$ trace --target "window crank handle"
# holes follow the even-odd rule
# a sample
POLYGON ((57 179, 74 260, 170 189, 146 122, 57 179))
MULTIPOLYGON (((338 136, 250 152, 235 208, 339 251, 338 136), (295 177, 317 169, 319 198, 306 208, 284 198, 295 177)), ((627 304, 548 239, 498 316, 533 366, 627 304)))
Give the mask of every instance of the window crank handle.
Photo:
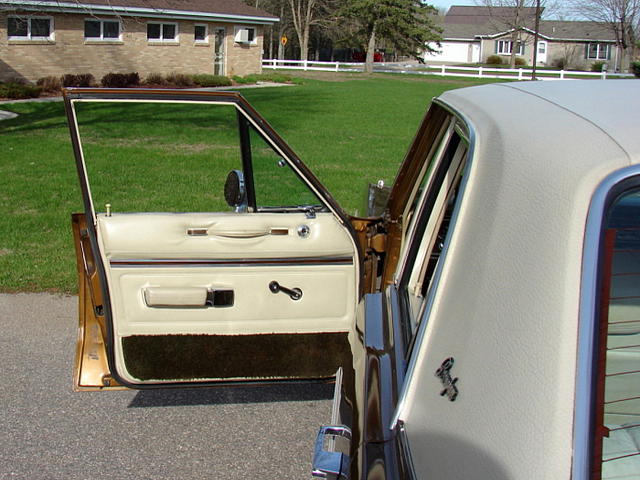
POLYGON ((281 292, 287 294, 292 300, 297 301, 302 297, 303 293, 301 289, 297 288, 290 289, 282 286, 276 281, 271 281, 269 284, 269 288, 271 292, 275 294, 281 292))

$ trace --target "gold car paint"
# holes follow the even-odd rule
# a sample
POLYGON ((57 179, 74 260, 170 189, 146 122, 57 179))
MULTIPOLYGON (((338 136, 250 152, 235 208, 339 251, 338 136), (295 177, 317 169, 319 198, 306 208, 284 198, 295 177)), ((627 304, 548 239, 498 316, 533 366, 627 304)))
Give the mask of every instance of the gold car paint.
POLYGON ((98 314, 103 304, 101 289, 87 230, 86 218, 84 214, 77 213, 72 215, 73 234, 76 253, 79 292, 78 297, 78 304, 79 318, 73 379, 75 391, 114 390, 125 390, 126 388, 113 379, 108 364, 106 346, 106 332, 105 317, 98 314))

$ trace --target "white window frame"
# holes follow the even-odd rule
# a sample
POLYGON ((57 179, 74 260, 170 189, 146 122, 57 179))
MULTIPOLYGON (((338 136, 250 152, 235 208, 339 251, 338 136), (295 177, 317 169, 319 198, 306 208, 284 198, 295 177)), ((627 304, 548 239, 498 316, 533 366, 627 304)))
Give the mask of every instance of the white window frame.
MULTIPOLYGON (((496 54, 501 55, 511 55, 512 51, 512 40, 496 40, 496 54)), ((518 50, 515 55, 524 56, 524 42, 520 41, 516 42, 518 46, 518 50)))
POLYGON ((147 32, 147 41, 150 43, 179 43, 179 24, 175 22, 161 22, 151 21, 147 22, 147 26, 150 25, 160 25, 160 38, 154 39, 148 37, 148 29, 147 32), (163 38, 164 25, 171 25, 175 26, 175 34, 173 39, 167 39, 163 38))
POLYGON ((94 42, 107 42, 111 41, 113 42, 122 41, 123 29, 122 22, 118 20, 104 19, 89 18, 85 18, 84 21, 87 22, 87 21, 100 22, 100 37, 88 37, 84 36, 84 41, 94 42), (118 23, 118 37, 116 38, 112 37, 104 38, 104 22, 118 23))
POLYGON ((592 42, 588 44, 587 49, 587 59, 592 60, 609 60, 611 56, 611 44, 605 43, 592 42), (596 52, 595 56, 591 56, 591 45, 596 45, 596 52), (604 57, 600 56, 603 51, 604 53, 604 57))
POLYGON ((254 26, 234 26, 234 43, 238 44, 251 45, 257 45, 257 28, 254 26), (253 30, 253 39, 249 41, 243 41, 241 38, 241 32, 244 30, 253 30))
POLYGON ((206 24, 197 23, 195 24, 194 25, 194 43, 199 44, 208 44, 209 42, 209 32, 208 25, 206 24), (204 27, 205 31, 205 38, 203 39, 196 39, 195 35, 195 31, 196 27, 204 27))
POLYGON ((7 17, 7 36, 8 40, 17 40, 40 41, 51 41, 55 40, 54 19, 50 16, 29 16, 11 15, 7 17), (14 18, 27 21, 27 36, 10 36, 9 33, 8 23, 10 18, 14 18), (49 32, 50 32, 48 37, 41 36, 31 36, 31 20, 33 19, 48 20, 50 25, 49 32))
POLYGON ((538 41, 538 47, 537 45, 538 51, 537 53, 542 55, 546 55, 547 51, 548 45, 547 41, 538 41))

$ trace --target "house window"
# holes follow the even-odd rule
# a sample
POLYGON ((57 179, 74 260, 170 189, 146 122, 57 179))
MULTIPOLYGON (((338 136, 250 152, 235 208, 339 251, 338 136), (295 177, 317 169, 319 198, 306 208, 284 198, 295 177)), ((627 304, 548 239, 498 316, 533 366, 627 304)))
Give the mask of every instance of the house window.
POLYGON ((148 41, 153 42, 178 42, 178 27, 176 23, 147 23, 147 37, 148 41))
POLYGON ((202 25, 196 24, 194 27, 194 41, 197 43, 208 43, 208 30, 207 25, 202 25))
POLYGON ((251 27, 236 27, 235 31, 234 40, 236 43, 245 44, 256 44, 256 32, 255 28, 251 27))
POLYGON ((85 20, 84 27, 84 35, 86 40, 121 40, 121 27, 119 21, 110 21, 89 19, 91 20, 85 20))
MULTIPOLYGON (((512 41, 506 40, 496 40, 495 50, 497 54, 510 55, 512 52, 512 41)), ((517 48, 516 55, 524 55, 524 42, 517 42, 517 48)))
POLYGON ((49 17, 8 17, 7 22, 7 30, 9 40, 53 40, 53 19, 49 17))
POLYGON ((611 44, 595 43, 589 43, 587 49, 587 58, 597 60, 607 60, 611 58, 611 44))

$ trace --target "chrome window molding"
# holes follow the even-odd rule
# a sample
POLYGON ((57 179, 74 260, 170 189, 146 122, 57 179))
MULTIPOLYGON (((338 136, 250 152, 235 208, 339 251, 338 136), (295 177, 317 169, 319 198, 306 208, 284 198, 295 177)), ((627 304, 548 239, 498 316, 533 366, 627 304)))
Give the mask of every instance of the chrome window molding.
POLYGON ((397 435, 400 453, 402 457, 402 462, 404 469, 404 473, 408 476, 407 480, 415 480, 418 478, 415 471, 407 434, 406 428, 403 422, 401 420, 398 425, 397 435))
POLYGON ((592 198, 587 217, 584 240, 580 294, 577 353, 574 414, 572 480, 587 480, 591 478, 593 423, 594 408, 593 401, 593 380, 596 373, 595 364, 597 325, 597 318, 598 276, 602 229, 605 210, 612 200, 612 193, 621 183, 635 178, 634 186, 640 185, 640 165, 633 165, 619 170, 606 177, 598 186, 592 198))
POLYGON ((435 296, 440 286, 443 266, 446 262, 451 238, 457 229, 460 204, 464 198, 474 161, 476 142, 476 129, 472 121, 456 109, 438 99, 434 99, 434 103, 446 110, 458 119, 460 127, 459 131, 463 134, 463 140, 468 141, 468 146, 466 164, 464 174, 460 184, 460 191, 453 210, 449 228, 444 241, 444 245, 441 255, 442 261, 438 262, 433 277, 432 286, 429 290, 422 315, 409 357, 407 370, 393 418, 389 428, 394 429, 398 424, 400 413, 406 405, 410 384, 416 367, 417 359, 423 343, 429 317, 431 313, 435 296))

